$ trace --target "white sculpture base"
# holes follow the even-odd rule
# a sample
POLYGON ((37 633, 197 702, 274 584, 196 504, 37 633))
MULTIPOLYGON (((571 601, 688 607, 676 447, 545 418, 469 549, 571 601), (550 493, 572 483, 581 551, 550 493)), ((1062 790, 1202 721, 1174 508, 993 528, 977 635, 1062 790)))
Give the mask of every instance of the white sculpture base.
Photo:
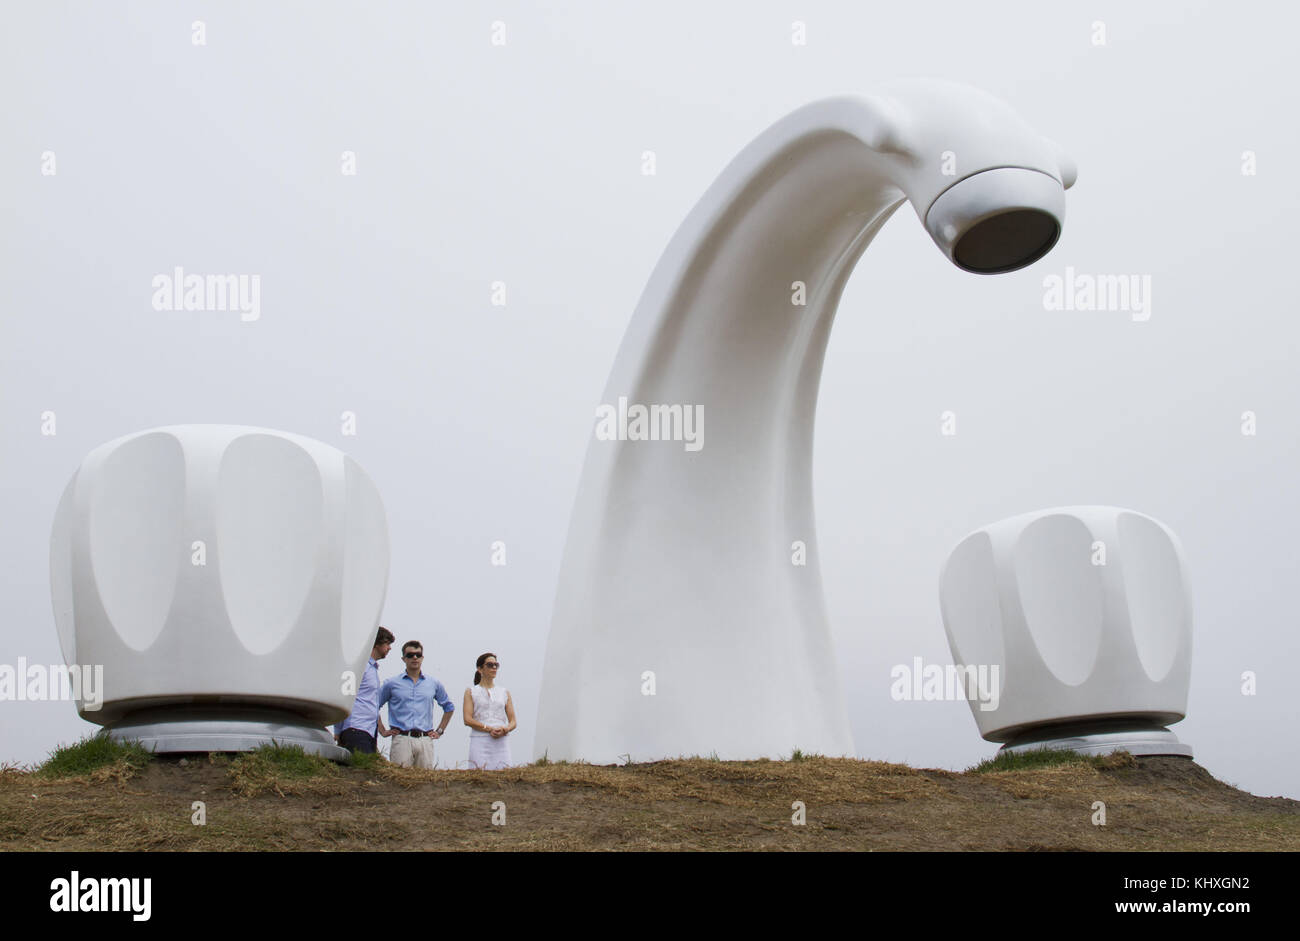
POLYGON ((1002 746, 998 753, 1021 753, 1042 749, 1064 749, 1087 755, 1104 755, 1123 750, 1135 756, 1172 756, 1193 758, 1192 746, 1181 742, 1169 729, 1154 723, 1119 720, 1103 720, 1033 728, 1002 746))
POLYGON ((293 713, 272 709, 248 709, 226 706, 219 708, 185 707, 145 711, 131 714, 108 729, 107 734, 116 741, 139 741, 147 750, 157 753, 230 752, 249 751, 270 744, 301 746, 304 752, 337 761, 348 761, 349 751, 334 743, 331 733, 293 713))

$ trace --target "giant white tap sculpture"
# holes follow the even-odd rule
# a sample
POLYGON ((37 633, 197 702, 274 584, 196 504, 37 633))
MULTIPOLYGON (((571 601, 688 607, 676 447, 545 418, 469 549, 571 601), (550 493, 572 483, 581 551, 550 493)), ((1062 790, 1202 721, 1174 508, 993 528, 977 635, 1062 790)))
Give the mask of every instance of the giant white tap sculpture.
POLYGON ((883 87, 877 95, 826 100, 800 109, 766 130, 731 162, 680 226, 650 277, 617 354, 601 406, 602 422, 588 448, 565 548, 544 669, 535 743, 536 755, 606 761, 698 754, 732 758, 786 755, 795 747, 827 754, 851 754, 853 746, 823 603, 811 491, 813 419, 825 347, 843 286, 862 252, 896 209, 909 202, 942 253, 965 271, 1008 272, 1039 259, 1056 243, 1064 218, 1064 190, 1075 181, 1073 164, 1057 146, 1030 128, 1003 102, 970 86, 914 80, 883 87), (795 542, 806 545, 807 566, 792 565, 795 542))
POLYGON ((97 712, 77 707, 84 718, 107 726, 114 737, 137 739, 160 752, 244 750, 274 740, 339 759, 345 754, 322 727, 347 715, 377 627, 387 585, 389 550, 385 511, 374 484, 353 459, 331 446, 297 435, 251 427, 216 425, 182 425, 139 432, 101 445, 87 455, 64 491, 54 522, 51 547, 51 578, 56 624, 67 663, 103 665, 103 703, 97 712))

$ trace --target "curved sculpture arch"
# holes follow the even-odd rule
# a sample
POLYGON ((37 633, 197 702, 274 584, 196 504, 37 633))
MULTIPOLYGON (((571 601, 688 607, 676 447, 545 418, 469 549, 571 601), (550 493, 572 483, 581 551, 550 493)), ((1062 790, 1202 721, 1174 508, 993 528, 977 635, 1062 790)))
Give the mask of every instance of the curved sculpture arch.
POLYGON ((844 283, 877 231, 904 202, 910 202, 942 252, 960 267, 982 274, 1013 270, 1042 257, 1058 238, 1074 167, 1056 146, 1030 129, 1002 102, 976 89, 944 82, 914 81, 887 86, 875 97, 827 99, 795 111, 760 135, 731 162, 680 226, 651 275, 613 364, 602 407, 677 406, 701 420, 698 451, 682 440, 591 440, 566 541, 545 664, 534 751, 539 756, 609 762, 628 754, 637 761, 696 754, 731 759, 787 755, 794 747, 829 755, 852 754, 853 745, 825 610, 815 542, 812 479, 813 418, 827 340, 844 283), (807 545, 807 565, 792 565, 792 544, 807 545))

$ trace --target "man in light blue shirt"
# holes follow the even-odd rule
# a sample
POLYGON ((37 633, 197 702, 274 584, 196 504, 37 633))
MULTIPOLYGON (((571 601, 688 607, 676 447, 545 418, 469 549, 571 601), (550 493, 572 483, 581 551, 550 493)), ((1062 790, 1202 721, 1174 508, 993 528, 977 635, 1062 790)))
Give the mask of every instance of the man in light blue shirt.
POLYGON ((385 681, 378 696, 378 707, 388 704, 390 729, 382 734, 393 737, 390 761, 401 766, 433 769, 434 765, 433 740, 441 737, 455 709, 441 682, 422 673, 423 647, 419 641, 407 641, 401 649, 406 673, 385 681), (434 728, 431 708, 435 701, 443 708, 441 724, 434 728))
POLYGON ((350 750, 368 753, 376 753, 376 729, 386 736, 387 732, 379 716, 379 705, 380 687, 377 662, 387 656, 395 639, 394 635, 381 625, 378 630, 368 663, 360 682, 351 714, 333 727, 335 741, 350 750))

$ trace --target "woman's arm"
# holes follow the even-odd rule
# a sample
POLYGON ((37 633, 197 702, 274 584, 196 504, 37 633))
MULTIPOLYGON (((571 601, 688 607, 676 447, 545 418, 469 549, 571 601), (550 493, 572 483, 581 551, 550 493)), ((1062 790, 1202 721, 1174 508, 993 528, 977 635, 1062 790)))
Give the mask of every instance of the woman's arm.
POLYGON ((464 695, 462 712, 464 724, 472 729, 475 728, 473 705, 473 698, 470 690, 467 688, 464 695))
POLYGON ((506 713, 509 723, 505 730, 507 733, 512 731, 517 727, 517 723, 511 695, 507 693, 506 713))
POLYGON ((462 712, 464 724, 472 729, 483 731, 488 731, 486 726, 474 719, 474 712, 473 699, 471 690, 467 689, 464 695, 463 708, 462 712))

